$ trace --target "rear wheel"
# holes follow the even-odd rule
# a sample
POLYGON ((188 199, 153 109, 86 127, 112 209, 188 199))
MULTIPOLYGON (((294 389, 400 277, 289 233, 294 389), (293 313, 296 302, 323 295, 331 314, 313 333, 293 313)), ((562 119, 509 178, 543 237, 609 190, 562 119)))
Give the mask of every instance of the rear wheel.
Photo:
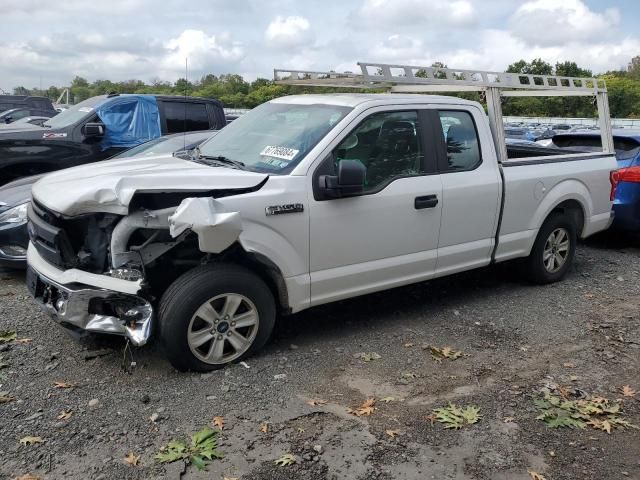
POLYGON ((221 368, 230 363, 242 360, 259 350, 267 341, 273 329, 276 311, 273 295, 262 279, 247 269, 233 265, 208 265, 193 270, 180 277, 167 289, 160 302, 159 315, 160 337, 168 357, 173 366, 179 370, 208 371, 221 368))
POLYGON ((548 217, 540 229, 530 255, 524 262, 525 274, 533 283, 544 284, 556 282, 564 278, 571 266, 574 258, 577 237, 575 225, 571 218, 559 213, 555 213, 548 217))

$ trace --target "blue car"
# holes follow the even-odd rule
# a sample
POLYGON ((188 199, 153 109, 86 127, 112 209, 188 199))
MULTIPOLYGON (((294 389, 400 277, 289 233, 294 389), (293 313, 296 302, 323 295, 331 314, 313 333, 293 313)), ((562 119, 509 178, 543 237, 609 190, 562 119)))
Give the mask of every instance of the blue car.
MULTIPOLYGON (((615 151, 619 169, 614 175, 614 179, 617 183, 615 194, 613 209, 615 213, 613 228, 635 232, 640 231, 640 130, 624 129, 613 129, 615 151)), ((596 130, 589 130, 554 135, 553 144, 557 147, 579 151, 602 151, 600 132, 596 130)))

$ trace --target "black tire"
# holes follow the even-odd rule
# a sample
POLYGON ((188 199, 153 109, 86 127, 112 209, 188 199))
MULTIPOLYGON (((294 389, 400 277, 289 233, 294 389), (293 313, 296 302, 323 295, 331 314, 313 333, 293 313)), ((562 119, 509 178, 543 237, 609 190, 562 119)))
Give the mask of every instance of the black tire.
MULTIPOLYGON (((158 320, 160 339, 169 361, 177 370, 204 372, 219 369, 230 363, 238 362, 260 350, 268 340, 275 324, 276 312, 275 300, 270 289, 261 278, 249 270, 236 265, 226 264, 212 264, 198 267, 182 275, 172 283, 162 296, 159 307, 158 320), (211 299, 226 294, 245 297, 257 312, 257 332, 250 335, 253 339, 246 351, 239 356, 223 363, 208 363, 197 357, 192 350, 187 339, 192 322, 202 322, 195 312, 211 299)), ((216 338, 221 338, 218 333, 231 335, 232 328, 227 325, 227 330, 216 330, 210 342, 216 342, 216 338)), ((225 349, 233 348, 225 337, 222 341, 225 349)), ((219 317, 215 322, 223 323, 223 319, 219 317)), ((201 331, 208 329, 206 324, 201 331)))
POLYGON ((523 263, 524 273, 527 279, 532 282, 538 284, 547 284, 557 282, 563 279, 572 266, 575 253, 577 239, 576 230, 576 226, 571 218, 560 213, 552 213, 545 221, 539 231, 530 254, 523 263), (545 265, 544 257, 545 247, 552 233, 557 231, 562 228, 566 233, 568 238, 568 250, 566 258, 561 267, 554 271, 550 271, 545 265))

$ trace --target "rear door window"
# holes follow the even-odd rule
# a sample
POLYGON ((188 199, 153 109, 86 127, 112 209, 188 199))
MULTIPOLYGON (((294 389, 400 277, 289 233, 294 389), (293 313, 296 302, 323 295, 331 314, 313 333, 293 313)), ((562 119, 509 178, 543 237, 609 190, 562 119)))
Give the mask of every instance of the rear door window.
POLYGON ((210 129, 209 119, 205 103, 175 102, 164 102, 164 111, 166 120, 167 134, 179 133, 187 131, 206 130, 210 129))
POLYGON ((474 169, 480 165, 481 161, 480 149, 478 136, 475 124, 470 113, 466 111, 459 110, 459 111, 452 110, 450 111, 439 111, 439 115, 447 151, 447 163, 440 166, 440 170, 444 172, 466 171, 474 169))

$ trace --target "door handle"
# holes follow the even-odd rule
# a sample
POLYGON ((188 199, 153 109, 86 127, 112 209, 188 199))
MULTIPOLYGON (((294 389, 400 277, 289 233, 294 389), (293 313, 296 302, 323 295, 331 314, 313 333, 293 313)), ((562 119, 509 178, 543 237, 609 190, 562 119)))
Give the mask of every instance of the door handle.
POLYGON ((417 197, 415 198, 414 205, 415 209, 419 209, 432 208, 436 207, 438 204, 438 200, 437 195, 429 195, 417 197))

